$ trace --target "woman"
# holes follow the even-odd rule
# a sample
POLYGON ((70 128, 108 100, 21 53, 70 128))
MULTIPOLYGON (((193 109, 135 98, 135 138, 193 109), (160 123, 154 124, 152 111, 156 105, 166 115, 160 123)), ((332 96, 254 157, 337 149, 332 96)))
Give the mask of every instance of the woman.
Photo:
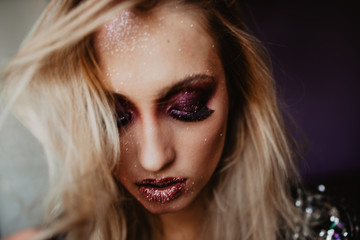
POLYGON ((2 94, 14 112, 43 144, 49 161, 51 181, 46 224, 41 230, 22 233, 37 239, 57 238, 76 239, 306 239, 318 234, 300 208, 302 199, 300 195, 296 205, 290 189, 297 189, 297 174, 292 161, 294 156, 280 116, 269 65, 257 40, 248 34, 239 13, 239 8, 235 1, 123 1, 68 0, 51 2, 28 41, 9 65, 4 74, 2 94))

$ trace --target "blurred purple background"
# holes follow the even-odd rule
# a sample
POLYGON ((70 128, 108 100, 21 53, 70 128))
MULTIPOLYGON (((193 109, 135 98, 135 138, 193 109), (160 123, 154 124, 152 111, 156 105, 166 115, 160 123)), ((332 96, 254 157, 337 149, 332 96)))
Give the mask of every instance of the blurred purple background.
POLYGON ((286 109, 291 114, 306 140, 300 139, 301 143, 306 146, 306 150, 302 154, 303 158, 300 168, 301 175, 307 184, 325 183, 332 194, 345 196, 357 206, 360 201, 359 190, 360 170, 360 148, 359 144, 360 128, 360 57, 359 53, 360 33, 360 18, 359 9, 354 2, 338 1, 249 1, 243 1, 244 13, 251 31, 263 42, 268 49, 273 62, 274 74, 278 85, 279 95, 286 105, 286 109))

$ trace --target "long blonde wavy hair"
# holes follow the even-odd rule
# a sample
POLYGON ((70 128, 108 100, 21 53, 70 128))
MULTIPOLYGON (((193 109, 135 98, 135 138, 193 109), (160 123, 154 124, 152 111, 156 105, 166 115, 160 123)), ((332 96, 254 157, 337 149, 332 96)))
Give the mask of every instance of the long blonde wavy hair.
POLYGON ((135 8, 140 11, 147 11, 153 7, 171 2, 188 6, 193 9, 205 20, 208 31, 214 39, 225 70, 231 108, 224 153, 211 182, 211 194, 207 195, 208 215, 204 224, 204 239, 215 239, 270 240, 290 238, 296 227, 297 212, 291 199, 289 186, 297 183, 297 174, 292 160, 293 155, 279 110, 270 65, 264 50, 258 40, 249 35, 241 17, 238 4, 233 0, 133 1, 95 0, 52 0, 25 43, 4 71, 1 86, 1 96, 6 100, 8 108, 28 127, 44 146, 49 166, 51 184, 47 202, 48 210, 44 221, 45 227, 37 237, 43 239, 65 233, 68 239, 149 239, 155 236, 152 230, 158 222, 125 192, 113 177, 113 171, 120 158, 119 136, 114 115, 114 99, 105 89, 101 80, 101 74, 93 43, 95 31, 112 16, 122 10, 135 8))

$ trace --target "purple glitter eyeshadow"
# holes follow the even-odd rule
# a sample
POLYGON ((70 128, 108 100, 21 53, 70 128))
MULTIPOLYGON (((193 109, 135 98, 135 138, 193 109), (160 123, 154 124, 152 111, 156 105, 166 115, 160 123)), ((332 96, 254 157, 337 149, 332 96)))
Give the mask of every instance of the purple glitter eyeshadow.
POLYGON ((129 112, 124 112, 126 113, 121 112, 117 112, 116 115, 116 119, 118 128, 119 128, 126 125, 130 122, 131 122, 132 118, 132 114, 129 112))
POLYGON ((196 121, 200 121, 204 120, 210 116, 214 111, 214 110, 209 109, 206 105, 211 95, 212 91, 205 89, 194 89, 194 90, 182 92, 178 94, 172 98, 173 103, 171 103, 167 110, 170 116, 178 120, 187 122, 196 121))
POLYGON ((192 112, 187 112, 179 110, 174 109, 170 109, 170 110, 169 114, 174 118, 178 120, 185 121, 185 122, 200 121, 204 120, 210 116, 210 115, 215 111, 210 109, 205 106, 204 108, 196 110, 192 112))
MULTIPOLYGON (((196 75, 186 81, 174 86, 165 96, 158 100, 159 106, 160 106, 159 110, 164 111, 169 116, 174 119, 185 122, 192 122, 201 121, 207 119, 215 111, 207 107, 207 105, 215 90, 216 86, 213 78, 200 75, 196 75), (208 80, 201 80, 206 79, 208 80)), ((115 100, 116 121, 119 128, 123 127, 133 121, 135 108, 130 101, 129 101, 123 96, 119 94, 114 94, 115 100)))
POLYGON ((129 112, 130 107, 130 103, 125 99, 122 96, 115 94, 116 101, 115 104, 115 116, 118 128, 122 127, 126 125, 132 121, 133 117, 133 114, 130 110, 129 112))

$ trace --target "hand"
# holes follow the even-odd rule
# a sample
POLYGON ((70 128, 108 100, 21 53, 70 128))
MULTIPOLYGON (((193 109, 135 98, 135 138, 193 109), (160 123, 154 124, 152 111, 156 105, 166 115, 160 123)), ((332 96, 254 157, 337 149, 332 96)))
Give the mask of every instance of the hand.
POLYGON ((26 229, 19 232, 7 237, 8 238, 2 239, 5 240, 30 240, 34 238, 39 232, 41 230, 33 229, 26 229))

